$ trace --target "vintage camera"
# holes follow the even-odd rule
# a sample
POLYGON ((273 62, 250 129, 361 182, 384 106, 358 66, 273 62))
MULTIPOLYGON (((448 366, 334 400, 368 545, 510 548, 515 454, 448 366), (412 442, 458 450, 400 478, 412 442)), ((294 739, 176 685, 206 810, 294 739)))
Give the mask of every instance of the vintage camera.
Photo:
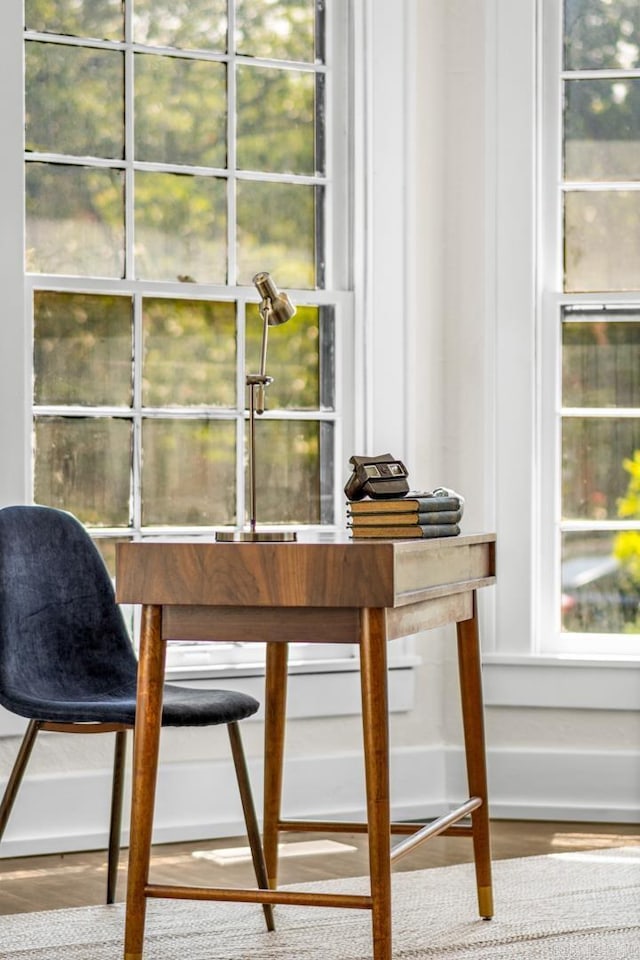
POLYGON ((353 471, 346 484, 344 490, 346 497, 353 501, 362 499, 367 496, 376 499, 385 499, 402 497, 409 492, 408 471, 402 462, 396 459, 390 454, 384 454, 379 456, 366 457, 362 456, 352 456, 349 461, 353 467, 353 471))

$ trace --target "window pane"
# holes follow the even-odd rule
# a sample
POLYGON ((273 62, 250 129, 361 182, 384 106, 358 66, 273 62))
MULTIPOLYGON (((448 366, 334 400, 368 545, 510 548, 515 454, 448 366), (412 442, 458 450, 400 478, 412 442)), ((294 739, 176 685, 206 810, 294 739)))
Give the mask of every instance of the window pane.
POLYGON ((136 55, 135 60, 135 152, 136 160, 224 168, 226 164, 226 67, 221 63, 155 55, 136 55))
POLYGON ((73 36, 113 40, 122 40, 124 35, 124 6, 122 0, 61 0, 25 0, 25 27, 30 30, 73 36))
POLYGON ((563 324, 563 406, 568 407, 640 407, 640 316, 637 311, 617 312, 607 310, 605 314, 571 313, 568 321, 563 324))
POLYGON ((143 302, 143 402, 144 406, 205 405, 221 407, 234 407, 236 402, 236 303, 146 298, 143 302))
POLYGON ((121 171, 78 166, 28 163, 26 169, 26 251, 27 269, 31 272, 119 278, 124 274, 124 179, 121 171))
POLYGON ((236 7, 236 51, 241 54, 264 58, 311 62, 323 55, 316 38, 316 8, 318 17, 322 16, 324 3, 316 0, 286 0, 276 3, 271 0, 238 0, 236 7))
POLYGON ((134 41, 143 44, 186 49, 203 49, 225 52, 227 45, 227 0, 133 0, 134 41))
POLYGON ((50 43, 26 43, 26 149, 30 151, 50 152, 78 156, 95 156, 121 159, 124 155, 124 60, 123 53, 50 43))
POLYGON ((640 274, 638 270, 640 259, 640 192, 616 191, 576 191, 565 195, 565 291, 574 292, 635 290, 640 288, 640 274))
POLYGON ((136 277, 147 279, 226 283, 226 181, 215 178, 157 173, 137 172, 135 180, 136 277))
POLYGON ((82 522, 96 526, 126 526, 130 523, 131 423, 127 419, 69 418, 35 418, 35 477, 34 498, 37 503, 62 508, 75 514, 82 522))
MULTIPOLYGON (((334 382, 334 329, 332 308, 297 307, 296 315, 285 325, 271 328, 269 333, 267 372, 275 381, 268 387, 266 396, 268 409, 292 409, 303 410, 332 408, 332 393, 321 396, 321 387, 324 382, 334 382)), ((259 368, 262 324, 258 316, 252 316, 253 308, 248 306, 247 348, 247 370, 258 372, 259 368)))
POLYGON ((231 421, 191 420, 175 421, 146 419, 143 423, 142 433, 143 457, 142 490, 142 525, 184 525, 231 524, 235 518, 235 424, 231 421))
POLYGON ((563 630, 569 632, 640 633, 640 531, 608 532, 590 532, 586 533, 566 532, 562 538, 562 589, 561 606, 563 630))
POLYGON ((316 192, 319 188, 305 185, 268 182, 238 181, 237 188, 238 259, 238 283, 249 284, 255 274, 268 266, 280 287, 311 288, 322 285, 316 270, 316 192))
POLYGON ((587 418, 573 417, 563 420, 562 458, 563 462, 563 518, 568 519, 614 520, 619 518, 619 500, 626 491, 629 477, 626 465, 640 447, 640 420, 633 418, 618 419, 599 417, 587 418))
POLYGON ((613 68, 632 69, 640 66, 640 9, 636 0, 565 0, 565 69, 594 69, 613 68))
POLYGON ((237 72, 238 105, 237 128, 237 164, 240 169, 313 175, 323 169, 323 159, 316 156, 316 75, 308 72, 239 66, 237 72))
POLYGON ((131 372, 132 368, 132 303, 128 297, 57 293, 41 291, 34 296, 34 397, 37 404, 116 405, 129 406, 132 398, 131 372))
MULTIPOLYGON (((262 420, 258 418, 256 425, 256 511, 258 523, 300 523, 313 524, 321 522, 320 431, 318 422, 262 420)), ((248 479, 247 475, 247 505, 249 501, 248 479)))
POLYGON ((323 59, 322 43, 320 26, 324 10, 324 0, 285 0, 279 4, 269 0, 238 0, 236 7, 236 51, 251 57, 262 57, 272 60, 296 60, 309 63, 323 59))
POLYGON ((637 163, 640 135, 640 79, 595 80, 567 81, 565 88, 565 177, 571 180, 591 181, 602 180, 634 181, 640 179, 640 170, 637 163))

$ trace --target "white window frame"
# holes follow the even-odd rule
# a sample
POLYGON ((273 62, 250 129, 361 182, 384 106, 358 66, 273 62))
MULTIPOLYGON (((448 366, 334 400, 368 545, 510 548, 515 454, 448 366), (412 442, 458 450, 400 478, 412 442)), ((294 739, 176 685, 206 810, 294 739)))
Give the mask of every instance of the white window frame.
MULTIPOLYGON (((348 11, 345 6, 328 0, 325 13, 326 37, 326 63, 300 67, 325 75, 326 142, 325 173, 319 177, 298 177, 294 180, 319 184, 326 193, 326 264, 324 288, 317 290, 288 290, 296 304, 329 305, 335 306, 335 405, 333 410, 313 412, 311 420, 332 422, 334 430, 334 454, 333 475, 335 530, 343 513, 343 500, 340 494, 341 468, 348 458, 344 427, 344 410, 354 406, 343 386, 353 380, 344 376, 345 346, 353 337, 353 306, 349 204, 351 173, 349 166, 349 97, 343 93, 351 88, 348 71, 348 11)), ((135 329, 139 330, 143 296, 192 299, 195 288, 178 283, 72 277, 27 274, 25 304, 29 329, 34 290, 116 294, 133 297, 135 329)), ((206 673, 211 666, 218 672, 234 671, 238 661, 254 666, 264 660, 264 646, 248 649, 218 644, 177 644, 169 647, 167 662, 170 673, 184 674, 186 664, 190 664, 189 673, 206 673)), ((257 295, 254 288, 230 285, 198 284, 196 296, 219 301, 233 301, 237 304, 239 337, 237 391, 244 409, 244 330, 256 313, 257 295)), ((208 55, 211 60, 228 62, 228 139, 230 154, 227 181, 230 215, 228 219, 228 269, 230 278, 236 274, 235 225, 233 221, 234 180, 244 175, 235 170, 234 152, 235 84, 235 64, 245 59, 233 53, 208 55)), ((134 462, 134 539, 163 535, 177 537, 211 533, 200 529, 181 529, 179 525, 140 529, 139 463, 134 462)), ((324 651, 327 662, 354 661, 355 649, 345 645, 324 651)), ((244 516, 244 456, 237 456, 238 516, 244 516)), ((228 414, 236 421, 236 444, 241 452, 246 431, 246 412, 228 414)), ((317 660, 322 655, 318 646, 294 646, 296 660, 317 660)), ((98 539, 123 535, 120 529, 100 528, 91 532, 98 539)), ((140 398, 137 394, 132 413, 138 439, 141 414, 140 398)), ((134 102, 131 71, 127 71, 126 103, 134 102)), ((132 264, 133 251, 130 231, 126 231, 126 262, 132 264)), ((309 419, 308 414, 282 412, 281 419, 309 419)), ((56 408, 36 407, 39 416, 61 412, 56 408)), ((132 5, 127 6, 127 37, 131 36, 132 5)), ((133 165, 130 159, 121 164, 129 180, 132 175, 133 165)), ((82 408, 65 407, 66 415, 84 415, 82 408)), ((128 41, 120 45, 128 57, 133 56, 133 46, 128 41)), ((91 46, 113 48, 113 44, 91 41, 91 46)), ((133 633, 137 637, 138 617, 133 615, 133 633)), ((353 436, 353 425, 347 421, 346 436, 353 436)), ((194 416, 198 410, 188 410, 181 418, 194 416)), ((136 354, 140 353, 140 335, 136 337, 136 354)), ((263 180, 274 179, 265 174, 256 177, 263 180)), ((233 15, 228 28, 233 35, 233 15)), ((102 412, 108 417, 111 411, 105 408, 102 412)), ((126 135, 132 136, 130 124, 126 135)))
MULTIPOLYGON (((349 211, 357 255, 351 260, 345 232, 329 215, 326 226, 337 268, 333 276, 328 264, 327 284, 332 283, 338 308, 352 311, 353 320, 339 340, 336 397, 340 435, 336 443, 336 520, 340 528, 344 507, 341 489, 349 455, 385 442, 387 426, 403 441, 397 455, 407 457, 411 380, 407 376, 404 348, 410 328, 407 291, 391 288, 379 266, 388 265, 392 275, 406 277, 405 236, 402 231, 407 216, 405 182, 410 100, 407 96, 407 49, 415 15, 414 0, 401 0, 396 8, 382 9, 369 0, 353 0, 349 4, 348 30, 343 34, 354 50, 349 68, 355 93, 349 120, 356 134, 350 149, 350 166, 358 172, 353 183, 329 183, 337 204, 349 211), (373 389, 374 370, 385 370, 385 382, 406 385, 381 395, 373 389), (396 317, 393 331, 387 328, 388 308, 396 317), (371 225, 377 223, 375 244, 371 225), (398 103, 405 103, 404 112, 397 109, 398 103)), ((0 122, 7 145, 0 160, 3 216, 0 220, 0 275, 5 313, 0 328, 0 441, 8 469, 0 470, 0 506, 31 501, 31 332, 28 328, 24 276, 24 232, 23 105, 19 97, 5 97, 0 104, 0 122)), ((0 41, 0 74, 6 90, 21 90, 24 73, 22 4, 9 4, 0 41)), ((245 663, 209 665, 182 663, 174 672, 182 678, 253 676, 263 670, 248 653, 245 663)), ((412 667, 417 663, 411 638, 393 644, 389 665, 403 680, 401 699, 391 697, 406 710, 412 699, 412 667)), ((355 656, 337 659, 333 648, 324 662, 318 661, 316 648, 307 663, 292 663, 292 672, 313 673, 319 682, 329 680, 331 672, 357 671, 355 656)), ((328 138, 328 169, 337 162, 345 145, 328 138)), ((328 0, 328 30, 341 30, 331 12, 336 4, 343 10, 342 0, 328 0)), ((347 77, 334 77, 334 96, 342 100, 347 77)), ((323 291, 305 294, 321 303, 329 298, 323 291)), ((63 277, 54 279, 58 289, 66 288, 63 277)), ((328 689, 318 702, 330 703, 328 689)), ((329 713, 340 713, 340 704, 333 704, 329 713)), ((235 291, 225 288, 227 298, 235 291)))
POLYGON ((559 102, 551 121, 541 96, 543 74, 553 62, 559 66, 560 33, 549 18, 561 15, 561 0, 487 0, 485 62, 496 65, 486 73, 487 131, 487 209, 494 212, 488 217, 487 238, 493 252, 487 299, 487 330, 494 342, 495 382, 491 398, 494 411, 496 489, 495 512, 498 541, 498 585, 494 610, 485 608, 484 653, 485 700, 488 705, 620 710, 636 710, 640 702, 640 655, 596 653, 588 643, 563 650, 551 638, 556 585, 559 579, 559 559, 553 548, 553 526, 560 514, 555 482, 559 454, 556 413, 559 380, 558 325, 549 324, 548 311, 557 311, 561 301, 558 254, 560 238, 557 200, 547 187, 556 172, 560 129, 559 102), (541 123, 550 124, 541 138, 541 123))

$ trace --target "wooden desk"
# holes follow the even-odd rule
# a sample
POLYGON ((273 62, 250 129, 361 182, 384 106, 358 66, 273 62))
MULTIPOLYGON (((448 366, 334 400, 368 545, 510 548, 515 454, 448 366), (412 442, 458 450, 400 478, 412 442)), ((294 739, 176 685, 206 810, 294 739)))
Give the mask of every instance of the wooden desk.
POLYGON ((427 838, 442 833, 469 836, 473 842, 480 916, 490 917, 493 911, 479 643, 476 610, 476 590, 495 581, 495 536, 485 534, 421 541, 330 541, 283 543, 150 542, 117 544, 117 600, 143 606, 134 760, 124 960, 141 960, 143 947, 146 898, 161 897, 366 908, 372 912, 373 960, 391 960, 391 863, 427 838), (264 641, 267 645, 265 712, 265 768, 264 845, 271 890, 196 888, 149 883, 149 862, 159 743, 165 644, 167 640, 264 641), (367 824, 330 824, 330 829, 368 832, 371 895, 315 894, 276 890, 278 830, 328 830, 327 823, 283 820, 280 815, 284 742, 288 641, 359 643, 360 657, 367 824), (456 623, 469 798, 454 811, 426 826, 390 823, 386 641, 451 623, 456 623), (408 834, 391 852, 390 833, 408 834), (470 825, 458 822, 470 816, 470 825))

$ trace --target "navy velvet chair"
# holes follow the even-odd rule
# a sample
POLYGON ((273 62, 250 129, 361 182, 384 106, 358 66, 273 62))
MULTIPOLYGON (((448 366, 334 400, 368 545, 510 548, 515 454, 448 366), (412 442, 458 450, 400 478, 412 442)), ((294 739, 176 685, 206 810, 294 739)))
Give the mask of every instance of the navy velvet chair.
MULTIPOLYGON (((40 730, 74 733, 115 732, 115 747, 108 863, 107 903, 113 902, 117 876, 127 730, 134 726, 136 701, 137 661, 103 559, 85 529, 71 514, 43 506, 13 506, 0 509, 0 704, 13 713, 30 720, 0 805, 0 835, 1 839, 37 735, 40 730)), ((227 726, 258 886, 268 888, 268 883, 238 722, 256 713, 260 705, 252 697, 235 691, 190 689, 167 683, 164 696, 163 726, 187 727, 223 724, 227 726)), ((267 925, 272 928, 271 906, 265 906, 267 925)))

